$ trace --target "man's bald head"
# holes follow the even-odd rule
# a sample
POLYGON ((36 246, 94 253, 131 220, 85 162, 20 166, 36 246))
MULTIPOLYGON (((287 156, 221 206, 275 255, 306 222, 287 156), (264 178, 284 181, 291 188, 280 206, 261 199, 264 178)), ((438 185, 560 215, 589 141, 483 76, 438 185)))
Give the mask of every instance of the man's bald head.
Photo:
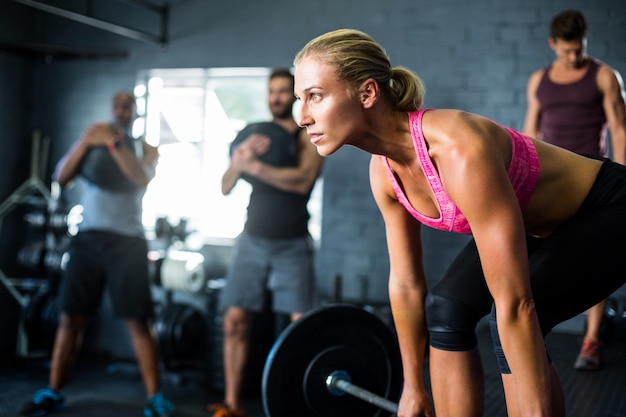
POLYGON ((136 116, 136 103, 134 95, 127 91, 121 91, 114 94, 112 105, 112 113, 116 124, 120 127, 126 130, 130 129, 136 116))

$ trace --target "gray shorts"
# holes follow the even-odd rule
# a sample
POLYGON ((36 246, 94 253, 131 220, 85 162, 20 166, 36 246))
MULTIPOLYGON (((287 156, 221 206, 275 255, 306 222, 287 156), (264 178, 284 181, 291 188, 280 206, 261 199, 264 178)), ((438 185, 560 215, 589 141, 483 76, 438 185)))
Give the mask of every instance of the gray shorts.
POLYGON ((221 303, 222 307, 235 306, 254 312, 263 311, 267 290, 272 292, 272 310, 278 313, 302 313, 312 308, 316 304, 317 296, 313 265, 313 246, 310 236, 287 239, 270 239, 253 236, 243 231, 239 236, 235 245, 232 261, 227 274, 226 285, 222 293, 221 303))

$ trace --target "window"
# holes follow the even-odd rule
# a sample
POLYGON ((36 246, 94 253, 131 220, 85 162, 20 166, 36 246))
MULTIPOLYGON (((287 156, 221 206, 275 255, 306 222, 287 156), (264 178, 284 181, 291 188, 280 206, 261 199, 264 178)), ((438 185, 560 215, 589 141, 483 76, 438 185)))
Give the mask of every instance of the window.
MULTIPOLYGON (((228 197, 221 194, 221 178, 229 164, 229 144, 246 124, 271 119, 267 103, 267 84, 270 68, 222 68, 217 69, 160 69, 141 72, 136 88, 138 117, 132 130, 135 136, 144 136, 148 143, 159 146, 160 157, 155 177, 149 185, 144 200, 143 222, 147 230, 153 229, 157 218, 164 217, 173 225, 186 218, 189 231, 194 232, 194 238, 205 242, 217 239, 232 239, 242 231, 251 186, 241 179, 228 197)), ((311 235, 319 242, 321 227, 321 196, 322 180, 318 180, 309 203, 311 235)))

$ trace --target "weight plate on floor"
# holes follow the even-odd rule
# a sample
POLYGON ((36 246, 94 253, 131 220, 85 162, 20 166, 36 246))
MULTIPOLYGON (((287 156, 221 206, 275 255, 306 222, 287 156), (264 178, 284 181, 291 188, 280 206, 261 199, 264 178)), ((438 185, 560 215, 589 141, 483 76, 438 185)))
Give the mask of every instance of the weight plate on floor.
MULTIPOLYGON (((335 417, 351 415, 360 416, 377 415, 378 407, 350 395, 341 394, 341 390, 337 390, 339 396, 333 393, 326 387, 326 378, 335 371, 342 371, 349 375, 349 381, 353 384, 383 397, 387 396, 386 389, 388 382, 389 362, 385 359, 371 361, 363 352, 347 346, 333 346, 323 351, 313 359, 306 370, 302 387, 305 400, 310 408, 321 416, 335 417)), ((382 350, 377 346, 373 346, 375 352, 382 350)))
POLYGON ((199 358, 205 350, 206 338, 206 322, 204 316, 197 310, 190 306, 181 306, 175 318, 172 323, 172 328, 171 335, 174 346, 175 357, 179 359, 192 359, 199 358))
POLYGON ((164 307, 160 314, 157 317, 155 324, 162 359, 165 365, 169 366, 179 361, 198 359, 204 351, 206 342, 206 324, 203 314, 191 306, 185 304, 173 303, 164 307))
POLYGON ((273 345, 265 365, 262 383, 262 396, 264 409, 267 417, 318 417, 375 416, 390 415, 386 411, 349 395, 336 396, 327 391, 325 384, 326 376, 336 370, 346 371, 350 376, 353 384, 392 401, 399 399, 402 382, 401 358, 395 334, 380 318, 359 307, 348 304, 335 304, 315 309, 305 314, 297 321, 288 326, 273 345))

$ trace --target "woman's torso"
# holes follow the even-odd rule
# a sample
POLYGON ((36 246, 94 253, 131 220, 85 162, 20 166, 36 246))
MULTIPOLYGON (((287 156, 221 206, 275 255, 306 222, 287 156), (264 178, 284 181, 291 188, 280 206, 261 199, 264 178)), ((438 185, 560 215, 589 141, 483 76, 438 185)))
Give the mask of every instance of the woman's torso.
MULTIPOLYGON (((539 177, 533 193, 523 213, 527 234, 539 236, 549 235, 560 223, 573 216, 589 191, 601 164, 600 161, 588 159, 545 143, 532 139, 539 159, 539 177)), ((483 117, 454 110, 430 110, 423 116, 422 127, 428 152, 437 172, 441 163, 446 163, 446 158, 440 157, 450 151, 470 131, 478 133, 482 140, 490 141, 493 146, 497 147, 502 163, 508 168, 511 160, 512 150, 511 138, 504 128, 483 117), (448 122, 452 119, 456 121, 452 124, 448 122), (455 132, 464 132, 463 136, 455 132)), ((399 184, 411 206, 422 215, 434 218, 440 217, 439 205, 415 156, 415 163, 400 165, 389 159, 390 166, 395 173, 399 184)), ((479 178, 466 178, 468 193, 479 178)), ((446 177, 440 179, 445 190, 446 177)), ((505 170, 502 175, 508 175, 505 170)))

